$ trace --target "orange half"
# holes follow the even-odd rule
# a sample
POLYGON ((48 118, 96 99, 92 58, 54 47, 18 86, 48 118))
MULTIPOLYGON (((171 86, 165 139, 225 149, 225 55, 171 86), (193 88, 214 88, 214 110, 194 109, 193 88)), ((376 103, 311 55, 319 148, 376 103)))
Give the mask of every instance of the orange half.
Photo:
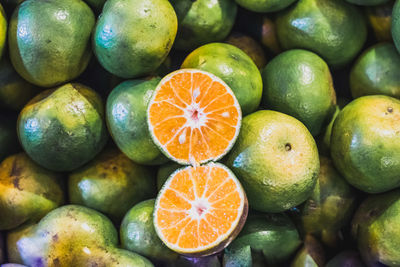
POLYGON ((221 79, 210 73, 204 71, 192 69, 182 69, 171 73, 162 79, 155 91, 148 107, 147 114, 149 129, 153 140, 166 156, 179 163, 184 164, 198 165, 210 161, 216 161, 227 153, 233 145, 240 131, 241 119, 241 110, 238 102, 232 90, 221 79))
POLYGON ((169 248, 181 254, 192 256, 204 256, 216 253, 225 248, 237 235, 243 226, 247 216, 248 208, 246 195, 240 183, 231 171, 223 165, 218 163, 210 163, 206 165, 194 167, 190 166, 176 171, 171 175, 159 193, 156 201, 154 213, 154 226, 159 237, 169 248))

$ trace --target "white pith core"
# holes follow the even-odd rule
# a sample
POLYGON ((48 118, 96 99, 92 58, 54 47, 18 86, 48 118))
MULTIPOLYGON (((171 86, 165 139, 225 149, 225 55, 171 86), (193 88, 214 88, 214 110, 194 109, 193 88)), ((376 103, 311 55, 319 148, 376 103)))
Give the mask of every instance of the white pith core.
POLYGON ((207 199, 203 198, 196 198, 195 200, 191 202, 191 208, 188 212, 191 219, 195 220, 199 220, 203 219, 208 212, 210 210, 211 206, 207 199))
MULTIPOLYGON (((200 109, 199 103, 197 103, 195 99, 193 99, 191 104, 186 106, 183 111, 184 111, 184 117, 187 121, 183 127, 186 128, 190 127, 192 129, 198 128, 199 129, 203 126, 205 126, 207 122, 207 115, 201 107, 200 109)), ((181 135, 179 137, 179 143, 181 144, 185 143, 185 139, 181 141, 181 136, 187 133, 184 130, 181 135)))

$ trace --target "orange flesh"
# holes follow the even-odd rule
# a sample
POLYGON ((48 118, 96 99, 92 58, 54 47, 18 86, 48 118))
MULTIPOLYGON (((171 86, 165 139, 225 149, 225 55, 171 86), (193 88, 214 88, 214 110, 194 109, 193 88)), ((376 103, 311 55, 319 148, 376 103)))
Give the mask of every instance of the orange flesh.
POLYGON ((188 167, 182 170, 177 171, 168 181, 160 193, 156 204, 155 213, 155 226, 161 238, 169 247, 178 251, 187 251, 192 252, 198 250, 202 250, 214 247, 226 239, 234 230, 243 212, 244 202, 245 197, 240 185, 234 177, 225 169, 218 164, 208 164, 208 165, 196 167, 188 167))
POLYGON ((180 70, 169 75, 161 81, 149 106, 148 113, 148 122, 155 141, 171 158, 180 163, 194 165, 217 159, 226 153, 236 138, 240 127, 241 113, 237 100, 229 87, 219 79, 211 74, 202 71, 192 70, 180 70))

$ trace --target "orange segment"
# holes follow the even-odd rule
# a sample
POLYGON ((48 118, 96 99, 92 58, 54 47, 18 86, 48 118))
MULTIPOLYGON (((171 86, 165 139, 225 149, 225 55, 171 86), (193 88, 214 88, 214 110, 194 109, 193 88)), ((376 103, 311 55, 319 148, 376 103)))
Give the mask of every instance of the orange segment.
POLYGON ((183 164, 199 165, 209 161, 216 161, 228 152, 236 140, 240 129, 241 119, 241 112, 239 104, 231 89, 219 78, 210 73, 199 70, 189 69, 183 69, 173 72, 162 79, 155 91, 147 111, 148 125, 153 141, 168 157, 177 162, 183 164))
POLYGON ((154 215, 154 225, 157 233, 161 240, 170 248, 181 254, 202 256, 214 253, 223 249, 233 237, 237 235, 243 225, 247 215, 247 199, 243 189, 236 177, 224 165, 217 163, 210 163, 203 166, 188 167, 178 170, 170 176, 160 191, 156 201, 154 215))

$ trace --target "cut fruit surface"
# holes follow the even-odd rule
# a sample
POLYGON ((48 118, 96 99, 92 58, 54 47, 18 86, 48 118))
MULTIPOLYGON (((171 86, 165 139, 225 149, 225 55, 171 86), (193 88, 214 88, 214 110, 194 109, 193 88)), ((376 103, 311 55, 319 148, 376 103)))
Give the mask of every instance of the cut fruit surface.
POLYGON ((192 69, 182 69, 171 73, 162 79, 155 91, 152 99, 149 104, 147 112, 149 129, 155 144, 171 159, 182 164, 198 165, 210 161, 218 160, 228 152, 234 143, 240 130, 241 120, 241 112, 239 104, 231 89, 221 79, 210 73, 204 71, 192 69))
POLYGON ((206 165, 194 167, 190 166, 176 171, 169 178, 160 191, 155 204, 154 217, 154 226, 159 237, 169 248, 181 254, 193 256, 203 256, 217 253, 226 247, 236 236, 240 231, 246 219, 248 211, 248 205, 245 193, 240 183, 231 171, 223 165, 218 163, 210 163, 206 165))

